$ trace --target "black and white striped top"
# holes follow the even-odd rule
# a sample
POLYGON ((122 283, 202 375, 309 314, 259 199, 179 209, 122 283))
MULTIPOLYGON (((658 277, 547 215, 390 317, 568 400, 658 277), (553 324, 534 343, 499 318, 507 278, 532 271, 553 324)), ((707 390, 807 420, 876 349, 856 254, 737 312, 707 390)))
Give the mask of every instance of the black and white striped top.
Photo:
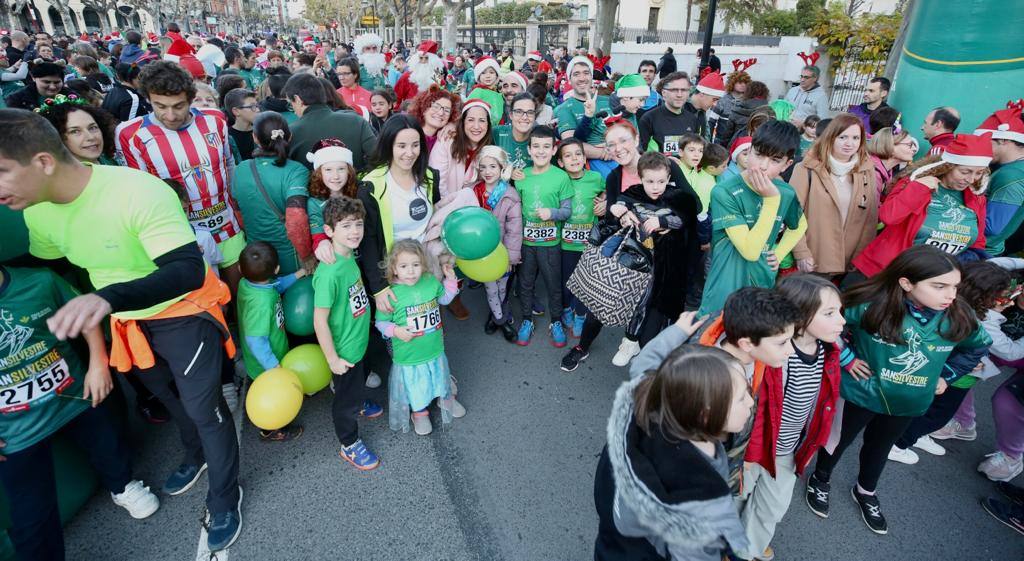
POLYGON ((807 355, 794 345, 795 353, 788 359, 785 372, 784 393, 781 422, 776 448, 776 456, 791 454, 797 448, 817 399, 823 371, 824 359, 824 347, 819 340, 816 355, 807 355))

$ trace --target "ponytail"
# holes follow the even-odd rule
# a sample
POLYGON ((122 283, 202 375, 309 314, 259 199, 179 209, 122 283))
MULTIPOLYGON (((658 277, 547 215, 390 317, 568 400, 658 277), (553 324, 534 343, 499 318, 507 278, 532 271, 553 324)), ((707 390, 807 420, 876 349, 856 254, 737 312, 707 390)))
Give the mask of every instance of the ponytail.
POLYGON ((291 134, 286 120, 279 113, 272 111, 266 111, 258 114, 253 123, 253 130, 255 134, 258 146, 253 156, 275 157, 274 165, 278 167, 284 166, 288 159, 288 146, 291 138, 291 134))

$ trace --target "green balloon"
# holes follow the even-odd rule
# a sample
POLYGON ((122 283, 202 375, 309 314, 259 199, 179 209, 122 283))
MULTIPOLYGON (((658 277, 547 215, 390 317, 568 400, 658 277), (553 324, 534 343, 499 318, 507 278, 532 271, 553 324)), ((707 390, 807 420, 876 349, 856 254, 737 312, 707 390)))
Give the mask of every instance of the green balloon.
POLYGON ((314 307, 314 294, 311 276, 306 276, 295 282, 284 294, 283 303, 286 330, 294 335, 303 336, 313 335, 314 331, 313 323, 314 307))
POLYGON ((292 371, 297 375, 306 395, 313 395, 327 386, 331 379, 331 372, 325 356, 317 344, 303 344, 292 349, 281 359, 281 366, 292 371))
POLYGON ((442 239, 449 250, 458 258, 464 260, 475 260, 483 258, 491 254, 500 243, 500 227, 495 217, 488 211, 479 207, 464 207, 454 211, 445 219, 442 230, 442 239))
POLYGON ((468 277, 479 282, 491 282, 500 279, 503 275, 507 273, 509 264, 509 256, 507 250, 504 245, 499 243, 495 249, 488 255, 480 259, 472 260, 457 259, 456 264, 463 273, 468 277))

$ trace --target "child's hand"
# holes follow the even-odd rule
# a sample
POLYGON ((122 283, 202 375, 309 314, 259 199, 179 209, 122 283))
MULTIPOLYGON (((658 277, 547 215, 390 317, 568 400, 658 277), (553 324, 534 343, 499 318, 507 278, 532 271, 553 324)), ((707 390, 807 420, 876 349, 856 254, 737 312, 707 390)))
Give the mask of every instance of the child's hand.
POLYGON ((681 313, 675 325, 690 337, 704 324, 708 317, 706 316, 698 318, 695 311, 681 313))
POLYGON ((511 179, 517 181, 525 179, 525 174, 522 168, 517 167, 513 171, 511 175, 511 179))
POLYGON ((872 376, 872 372, 868 364, 864 360, 857 358, 847 367, 847 371, 857 380, 866 380, 872 376))
POLYGON ((315 249, 314 254, 319 261, 324 263, 331 264, 335 262, 336 258, 334 250, 330 240, 322 240, 315 249))
POLYGON ((88 369, 85 376, 83 391, 83 399, 91 399, 94 408, 100 404, 109 394, 113 388, 113 384, 110 371, 106 364, 101 364, 100 367, 88 369))
POLYGON ((410 331, 404 327, 396 327, 393 333, 393 336, 396 337, 402 341, 407 343, 409 342, 418 335, 410 331))
POLYGON ((946 391, 948 384, 945 379, 939 377, 938 383, 935 390, 935 395, 940 395, 946 391))
POLYGON ((701 245, 700 244, 700 249, 702 252, 706 252, 710 250, 710 243, 706 243, 701 245))
POLYGON ((640 226, 640 221, 633 212, 628 211, 620 216, 620 223, 623 227, 636 226, 640 226))
POLYGON ((442 267, 443 274, 445 279, 452 281, 458 280, 455 273, 454 268, 450 263, 445 263, 442 267))
POLYGON ((746 179, 751 188, 757 193, 763 197, 772 197, 780 195, 778 189, 765 173, 759 170, 753 169, 748 169, 746 179))
POLYGON ((552 214, 550 209, 546 208, 541 208, 537 210, 537 216, 542 220, 546 221, 551 219, 552 214))
POLYGON ((778 271, 779 265, 779 261, 777 257, 773 251, 768 251, 765 257, 766 262, 772 271, 778 271))
POLYGON ((332 373, 339 375, 343 375, 354 365, 340 357, 336 357, 328 361, 329 367, 332 373))
POLYGON ((643 222, 643 227, 644 231, 648 234, 652 234, 656 231, 660 229, 661 225, 659 219, 656 217, 651 217, 643 222))
POLYGON ((602 194, 594 199, 593 207, 593 211, 595 216, 602 217, 606 214, 607 208, 606 195, 602 194))

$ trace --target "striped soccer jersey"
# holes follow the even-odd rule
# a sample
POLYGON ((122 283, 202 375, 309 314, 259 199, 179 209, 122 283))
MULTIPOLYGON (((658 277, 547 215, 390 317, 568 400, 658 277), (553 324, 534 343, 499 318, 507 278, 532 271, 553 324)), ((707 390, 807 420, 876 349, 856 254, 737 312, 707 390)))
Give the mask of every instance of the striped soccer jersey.
POLYGON ((167 129, 151 114, 122 123, 116 130, 118 159, 124 165, 145 171, 160 178, 174 180, 184 185, 189 198, 188 219, 197 230, 207 231, 219 244, 242 232, 229 199, 229 182, 233 174, 234 162, 230 149, 227 122, 219 110, 192 108, 192 123, 179 130, 167 129))

